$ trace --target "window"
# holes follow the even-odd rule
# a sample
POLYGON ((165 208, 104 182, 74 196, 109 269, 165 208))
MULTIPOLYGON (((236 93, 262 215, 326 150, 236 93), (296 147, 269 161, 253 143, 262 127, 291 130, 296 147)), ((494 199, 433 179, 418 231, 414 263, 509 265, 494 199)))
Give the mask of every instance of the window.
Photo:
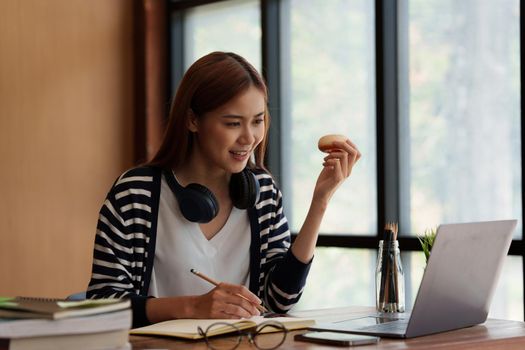
MULTIPOLYGON (((519 0, 501 0, 496 7, 491 0, 467 1, 411 0, 401 2, 400 17, 408 20, 399 22, 400 42, 406 42, 408 49, 399 51, 400 61, 409 76, 401 77, 400 90, 400 109, 399 122, 401 172, 408 181, 401 181, 401 224, 410 233, 419 233, 442 222, 465 222, 517 218, 519 222, 514 238, 522 238, 521 132, 519 44, 519 0)), ((523 271, 522 257, 509 256, 491 308, 491 317, 523 319, 523 271)), ((417 269, 411 282, 411 294, 414 298, 421 278, 417 269)))
POLYGON ((322 167, 323 154, 317 149, 317 141, 322 135, 335 133, 349 135, 360 148, 363 158, 351 179, 335 195, 323 221, 321 233, 375 235, 377 224, 376 161, 375 86, 374 5, 370 0, 347 1, 291 0, 283 2, 290 14, 290 24, 282 26, 289 30, 289 62, 290 71, 283 73, 282 79, 290 79, 290 98, 281 103, 289 105, 291 124, 290 130, 282 130, 290 133, 290 155, 291 191, 286 194, 292 197, 291 218, 291 230, 298 232, 307 213, 315 183, 322 167))
MULTIPOLYGON (((291 0, 282 2, 282 8, 288 13, 289 23, 283 23, 282 31, 290 31, 282 36, 289 38, 289 45, 285 45, 282 50, 290 50, 282 55, 289 58, 287 65, 291 70, 283 72, 282 80, 289 80, 289 91, 284 92, 291 98, 282 101, 290 112, 290 128, 282 132, 289 132, 289 166, 285 169, 291 176, 291 188, 285 194, 291 198, 290 225, 293 232, 299 231, 309 208, 315 183, 322 168, 323 155, 317 148, 317 140, 325 134, 337 133, 349 135, 358 146, 364 156, 351 180, 343 185, 335 195, 322 223, 321 233, 341 235, 350 233, 375 237, 377 225, 375 91, 375 59, 374 32, 375 26, 373 2, 367 0, 355 1, 339 1, 291 0)), ((354 304, 371 305, 374 301, 376 251, 370 250, 335 248, 318 248, 309 278, 308 286, 296 309, 307 309, 354 304), (330 291, 325 290, 330 284, 330 291)))
POLYGON ((376 251, 371 249, 359 249, 328 247, 317 247, 315 261, 312 265, 308 278, 307 285, 299 302, 294 308, 303 310, 346 306, 353 305, 375 305, 375 279, 376 251))
MULTIPOLYGON (((404 40, 408 40, 408 52, 400 51, 408 67, 408 84, 405 89, 400 89, 401 99, 408 102, 400 114, 401 163, 409 179, 401 189, 403 193, 402 212, 406 214, 403 224, 410 228, 409 232, 421 232, 430 226, 445 222, 478 221, 513 217, 522 220, 520 131, 519 0, 502 0, 496 5, 492 0, 461 1, 424 0, 408 1, 408 22, 401 23, 404 40)), ((517 239, 521 237, 521 223, 515 233, 517 239)))
POLYGON ((237 53, 244 57, 261 72, 261 29, 259 0, 231 0, 191 8, 184 12, 184 64, 186 69, 198 58, 213 51, 229 51, 237 53))

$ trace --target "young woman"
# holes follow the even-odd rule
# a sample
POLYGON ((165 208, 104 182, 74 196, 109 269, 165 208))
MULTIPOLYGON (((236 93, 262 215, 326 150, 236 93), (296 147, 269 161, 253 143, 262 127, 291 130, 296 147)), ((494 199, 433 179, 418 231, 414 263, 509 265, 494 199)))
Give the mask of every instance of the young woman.
POLYGON ((283 212, 281 193, 263 164, 269 126, 266 85, 256 70, 243 58, 233 53, 215 52, 200 58, 188 69, 181 82, 171 108, 169 121, 161 147, 151 162, 143 166, 129 170, 118 178, 109 192, 100 212, 95 241, 92 275, 87 294, 89 298, 130 297, 132 302, 134 327, 175 318, 241 318, 260 314, 256 305, 261 303, 274 312, 286 313, 300 298, 313 256, 321 221, 329 201, 335 191, 350 174, 360 154, 353 142, 334 142, 334 150, 325 157, 313 194, 311 205, 305 221, 292 246, 287 220, 283 212), (190 273, 191 268, 222 282, 216 287, 190 273))

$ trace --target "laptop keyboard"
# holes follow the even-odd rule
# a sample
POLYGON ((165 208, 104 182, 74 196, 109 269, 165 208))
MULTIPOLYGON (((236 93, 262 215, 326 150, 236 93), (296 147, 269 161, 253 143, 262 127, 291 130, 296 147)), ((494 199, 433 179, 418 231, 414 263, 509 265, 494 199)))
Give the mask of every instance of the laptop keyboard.
POLYGON ((372 331, 376 332, 395 333, 404 333, 406 330, 408 323, 407 319, 403 321, 399 321, 389 322, 359 328, 360 331, 372 331))

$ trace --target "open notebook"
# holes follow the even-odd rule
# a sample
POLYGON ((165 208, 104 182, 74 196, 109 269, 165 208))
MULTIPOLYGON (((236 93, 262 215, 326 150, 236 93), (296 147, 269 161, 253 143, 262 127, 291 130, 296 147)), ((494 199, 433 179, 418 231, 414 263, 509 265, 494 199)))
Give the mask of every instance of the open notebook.
MULTIPOLYGON (((289 330, 306 328, 315 324, 315 320, 311 319, 290 317, 277 317, 265 318, 261 316, 255 316, 248 319, 240 319, 236 320, 228 319, 179 319, 166 321, 143 327, 130 330, 130 334, 137 335, 151 335, 168 336, 189 339, 199 339, 203 338, 198 332, 198 326, 205 330, 209 325, 220 322, 234 325, 239 329, 246 329, 255 327, 263 322, 272 321, 280 322, 289 330)), ((207 334, 210 336, 225 334, 233 331, 231 327, 226 326, 219 328, 214 328, 213 334, 207 334)), ((278 331, 275 328, 265 327, 261 333, 273 332, 278 331)))

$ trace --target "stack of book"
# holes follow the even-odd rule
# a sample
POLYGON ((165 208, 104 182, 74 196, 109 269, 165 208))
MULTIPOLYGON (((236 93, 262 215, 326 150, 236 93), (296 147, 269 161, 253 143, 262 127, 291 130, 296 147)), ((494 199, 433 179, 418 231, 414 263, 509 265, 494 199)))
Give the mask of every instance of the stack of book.
POLYGON ((10 298, 0 297, 0 350, 67 349, 89 350, 100 349, 131 349, 128 339, 128 334, 131 327, 132 317, 129 300, 121 299, 105 299, 74 301, 20 297, 10 298))

